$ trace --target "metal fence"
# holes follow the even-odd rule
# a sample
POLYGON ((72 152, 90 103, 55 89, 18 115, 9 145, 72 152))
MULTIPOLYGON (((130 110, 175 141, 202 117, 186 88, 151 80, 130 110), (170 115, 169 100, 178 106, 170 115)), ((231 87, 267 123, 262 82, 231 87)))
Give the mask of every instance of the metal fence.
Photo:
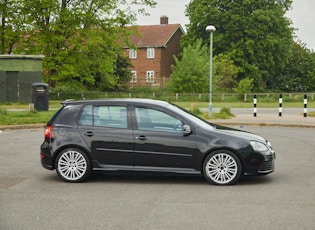
MULTIPOLYGON (((195 93, 170 93, 162 92, 152 93, 138 92, 134 93, 126 92, 49 92, 49 100, 65 100, 69 99, 82 100, 94 99, 115 98, 148 98, 169 101, 182 101, 193 102, 197 101, 204 102, 209 102, 209 94, 195 93)), ((236 102, 241 101, 248 102, 252 102, 255 95, 259 101, 270 102, 274 102, 278 100, 280 94, 281 94, 284 102, 294 102, 303 101, 306 94, 309 101, 314 101, 314 97, 315 93, 249 93, 244 94, 228 93, 212 93, 213 101, 218 102, 236 102)))

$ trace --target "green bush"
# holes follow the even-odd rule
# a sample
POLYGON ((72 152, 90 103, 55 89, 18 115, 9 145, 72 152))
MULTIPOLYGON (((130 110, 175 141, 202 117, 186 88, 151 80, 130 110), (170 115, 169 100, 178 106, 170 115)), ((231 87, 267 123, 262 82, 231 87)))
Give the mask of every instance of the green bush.
POLYGON ((221 108, 221 109, 219 113, 214 113, 213 117, 217 119, 228 119, 232 117, 234 117, 234 116, 231 112, 231 111, 230 107, 225 107, 221 108))

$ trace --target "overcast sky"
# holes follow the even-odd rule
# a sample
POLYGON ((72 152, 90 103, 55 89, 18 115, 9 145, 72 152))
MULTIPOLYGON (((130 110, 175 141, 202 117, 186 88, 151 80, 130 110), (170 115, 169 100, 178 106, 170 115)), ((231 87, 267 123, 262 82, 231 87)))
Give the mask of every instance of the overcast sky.
MULTIPOLYGON (((315 0, 293 0, 292 9, 286 16, 291 19, 293 24, 293 27, 297 29, 296 34, 301 41, 306 44, 306 47, 315 51, 315 30, 314 32, 315 15, 314 11, 315 7, 315 0)), ((154 9, 148 8, 147 11, 151 15, 144 17, 145 16, 138 17, 137 24, 142 25, 150 25, 159 24, 160 17, 163 15, 169 16, 169 24, 175 24, 180 23, 185 29, 185 24, 188 24, 189 22, 188 18, 186 18, 184 13, 186 6, 191 0, 156 0, 157 5, 154 9)))

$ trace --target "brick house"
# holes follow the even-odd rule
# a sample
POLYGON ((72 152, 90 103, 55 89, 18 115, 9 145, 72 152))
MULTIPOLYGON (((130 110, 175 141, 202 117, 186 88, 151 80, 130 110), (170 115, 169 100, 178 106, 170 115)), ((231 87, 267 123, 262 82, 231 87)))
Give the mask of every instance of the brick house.
POLYGON ((132 71, 133 75, 128 87, 144 87, 163 86, 166 80, 170 78, 171 70, 171 65, 175 63, 173 55, 178 55, 180 52, 180 40, 184 32, 180 24, 168 24, 168 19, 165 15, 160 18, 160 25, 137 26, 140 35, 135 35, 131 37, 130 42, 137 48, 135 49, 126 48, 126 54, 130 59, 133 66, 132 71))

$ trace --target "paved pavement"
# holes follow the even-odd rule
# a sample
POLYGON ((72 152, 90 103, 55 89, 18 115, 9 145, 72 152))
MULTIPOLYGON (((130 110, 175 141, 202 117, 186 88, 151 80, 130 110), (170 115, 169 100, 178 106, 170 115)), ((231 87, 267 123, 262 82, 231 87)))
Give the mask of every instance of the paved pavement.
POLYGON ((217 124, 243 126, 248 125, 271 126, 296 127, 304 127, 315 128, 315 117, 310 117, 308 116, 304 117, 303 110, 294 108, 290 109, 285 109, 287 110, 282 112, 282 116, 279 116, 277 109, 262 108, 257 111, 256 118, 254 115, 252 109, 231 109, 231 113, 235 115, 235 117, 228 119, 215 119, 210 121, 217 124))
MULTIPOLYGON (((230 119, 210 119, 209 121, 216 124, 234 126, 271 126, 294 127, 300 127, 315 128, 315 117, 309 117, 311 116, 304 117, 303 109, 297 108, 287 108, 283 109, 282 116, 279 116, 277 108, 258 108, 256 116, 254 118, 253 109, 247 108, 232 108, 230 112, 236 116, 230 119)), ((45 124, 38 124, 32 125, 5 126, 0 126, 0 130, 11 129, 39 128, 43 127, 45 124)), ((218 112, 221 110, 218 108, 214 108, 212 112, 218 112)), ((314 108, 310 108, 312 109, 308 109, 309 112, 315 110, 314 108)), ((203 110, 207 111, 206 107, 203 110)))
POLYGON ((201 176, 139 173, 111 173, 99 172, 91 175, 90 179, 85 183, 63 183, 54 172, 41 168, 39 153, 39 147, 43 140, 43 130, 39 129, 15 130, 7 130, 0 133, 0 230, 66 230, 70 229, 117 230, 145 230, 149 229, 158 230, 172 229, 177 230, 205 229, 218 230, 230 229, 237 230, 279 230, 293 230, 297 229, 306 230, 314 230, 315 222, 314 216, 315 212, 315 133, 313 129, 309 128, 246 126, 243 130, 258 134, 270 140, 277 153, 275 172, 266 176, 252 177, 242 177, 235 186, 211 186, 201 176))

